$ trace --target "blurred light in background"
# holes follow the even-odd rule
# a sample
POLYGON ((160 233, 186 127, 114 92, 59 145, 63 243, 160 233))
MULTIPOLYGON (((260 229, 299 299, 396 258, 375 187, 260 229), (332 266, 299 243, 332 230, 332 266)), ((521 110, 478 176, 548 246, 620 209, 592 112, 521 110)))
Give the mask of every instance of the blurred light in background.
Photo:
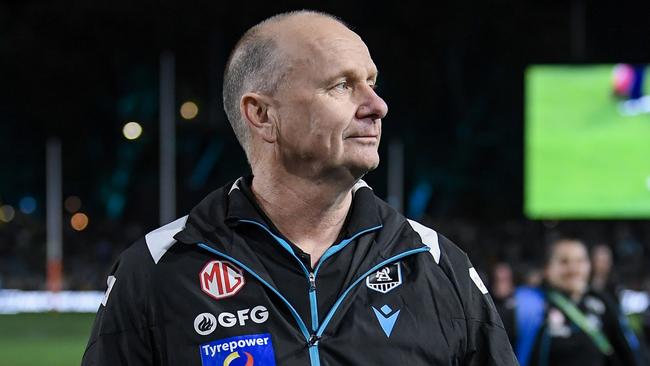
POLYGON ((7 223, 13 220, 13 219, 15 215, 15 211, 13 207, 9 205, 2 205, 4 206, 0 206, 0 221, 7 223))
POLYGON ((127 139, 132 140, 139 138, 141 135, 143 130, 141 125, 139 123, 135 122, 129 122, 124 125, 123 130, 123 134, 127 139))
POLYGON ((82 205, 80 198, 76 196, 70 196, 65 199, 64 204, 65 209, 71 214, 77 212, 81 207, 81 203, 82 205))
POLYGON ((410 194, 409 201, 408 217, 416 220, 423 218, 426 212, 427 207, 432 196, 433 188, 431 184, 427 181, 422 181, 414 188, 410 194))
POLYGON ((79 212, 73 215, 70 221, 72 228, 77 231, 81 231, 84 230, 87 226, 89 222, 88 216, 83 213, 79 212))
POLYGON ((183 103, 180 109, 180 113, 183 118, 187 120, 190 120, 195 118, 198 114, 198 107, 194 102, 188 101, 184 103, 183 103))
POLYGON ((28 215, 32 213, 36 210, 37 204, 36 200, 33 197, 29 196, 25 196, 20 200, 19 204, 19 208, 21 212, 28 215))
POLYGON ((107 216, 112 219, 116 219, 122 215, 126 201, 124 195, 118 192, 114 192, 109 196, 106 209, 107 211, 107 216))

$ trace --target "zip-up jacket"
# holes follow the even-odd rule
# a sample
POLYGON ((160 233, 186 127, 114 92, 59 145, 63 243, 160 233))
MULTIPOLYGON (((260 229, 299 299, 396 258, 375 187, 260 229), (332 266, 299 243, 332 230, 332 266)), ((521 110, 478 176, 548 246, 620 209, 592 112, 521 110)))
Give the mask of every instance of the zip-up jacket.
POLYGON ((98 312, 81 365, 217 365, 222 366, 311 365, 391 365, 491 365, 508 366, 517 364, 505 331, 491 298, 465 253, 436 231, 404 217, 374 195, 371 189, 361 180, 353 189, 353 203, 341 236, 323 255, 313 268, 296 246, 281 235, 245 193, 246 179, 240 179, 210 194, 186 216, 151 232, 124 251, 110 271, 106 293, 98 312))

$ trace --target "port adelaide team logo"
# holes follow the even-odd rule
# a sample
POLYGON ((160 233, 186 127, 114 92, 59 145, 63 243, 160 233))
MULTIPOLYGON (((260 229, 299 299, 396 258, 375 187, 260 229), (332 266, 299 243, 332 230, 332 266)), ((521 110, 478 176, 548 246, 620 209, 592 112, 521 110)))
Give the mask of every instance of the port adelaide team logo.
POLYGON ((207 294, 217 300, 229 297, 234 295, 241 290, 245 283, 245 279, 242 270, 231 263, 227 261, 219 260, 214 260, 207 263, 203 268, 199 274, 201 289, 207 294))
POLYGON ((397 262, 384 267, 380 269, 366 278, 366 286, 371 289, 382 293, 386 293, 392 290, 402 284, 401 267, 399 262, 397 262))

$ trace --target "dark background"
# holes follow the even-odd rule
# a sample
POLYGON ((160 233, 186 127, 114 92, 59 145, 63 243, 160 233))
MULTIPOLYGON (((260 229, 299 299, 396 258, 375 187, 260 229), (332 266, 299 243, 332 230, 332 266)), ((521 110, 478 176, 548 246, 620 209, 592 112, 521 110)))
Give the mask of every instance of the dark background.
POLYGON ((518 260, 534 257, 548 232, 560 230, 581 235, 591 242, 605 241, 613 245, 619 258, 647 253, 650 233, 646 220, 582 222, 530 221, 523 217, 524 72, 527 65, 538 63, 591 63, 646 62, 650 61, 650 25, 647 8, 642 2, 534 1, 480 1, 426 2, 407 1, 389 2, 269 2, 125 1, 28 1, 0 2, 0 204, 16 205, 26 195, 35 196, 38 210, 29 216, 18 212, 11 224, 0 223, 0 270, 6 286, 41 287, 44 270, 45 141, 52 136, 61 138, 63 151, 63 196, 78 195, 91 222, 82 233, 64 228, 65 266, 69 288, 102 288, 103 270, 127 244, 158 226, 158 70, 160 53, 168 49, 176 55, 176 106, 189 99, 200 107, 198 118, 188 122, 177 116, 177 216, 182 216, 207 193, 248 171, 244 157, 227 122, 221 103, 222 72, 230 49, 247 28, 267 17, 283 11, 307 8, 329 12, 342 18, 365 40, 380 71, 379 93, 389 105, 381 146, 382 165, 366 179, 381 198, 386 196, 388 142, 399 138, 405 145, 405 198, 422 182, 433 188, 423 219, 473 253, 473 260, 487 264, 501 259, 518 260), (145 129, 142 138, 126 141, 120 130, 126 121, 139 121, 145 129), (207 156, 214 157, 206 180, 195 178, 198 162, 207 156), (122 204, 110 209, 109 201, 117 196, 122 204))

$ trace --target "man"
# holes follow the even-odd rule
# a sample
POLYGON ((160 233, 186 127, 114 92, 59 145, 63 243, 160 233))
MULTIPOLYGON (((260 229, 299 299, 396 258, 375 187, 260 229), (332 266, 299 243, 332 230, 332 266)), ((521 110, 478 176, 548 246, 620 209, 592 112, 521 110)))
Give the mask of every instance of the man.
POLYGON ((378 147, 381 134, 381 119, 388 113, 386 104, 376 93, 377 70, 361 38, 331 15, 302 11, 278 15, 251 28, 236 45, 226 68, 224 80, 224 105, 229 119, 251 165, 252 176, 240 178, 209 195, 185 217, 155 230, 124 252, 109 276, 107 294, 100 309, 82 364, 89 365, 419 365, 517 365, 492 300, 466 255, 448 240, 416 222, 407 220, 378 198, 360 178, 379 164, 378 147))

